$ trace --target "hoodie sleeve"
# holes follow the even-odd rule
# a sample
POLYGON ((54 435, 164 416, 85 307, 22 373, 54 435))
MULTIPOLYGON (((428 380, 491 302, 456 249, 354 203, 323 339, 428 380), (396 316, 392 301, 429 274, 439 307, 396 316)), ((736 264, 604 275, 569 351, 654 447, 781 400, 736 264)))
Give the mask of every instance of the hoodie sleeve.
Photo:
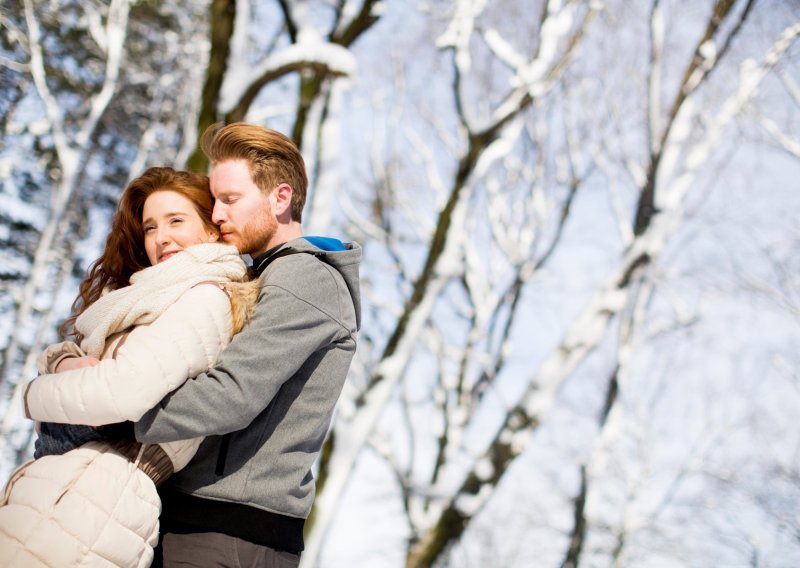
POLYGON ((136 421, 168 393, 215 363, 221 351, 230 340, 231 328, 230 302, 225 292, 213 285, 201 285, 190 289, 151 324, 136 327, 118 350, 114 359, 104 359, 98 365, 55 374, 42 375, 28 384, 24 399, 26 415, 35 420, 73 424, 100 425, 125 421, 136 421))
POLYGON ((246 327, 234 337, 215 367, 183 385, 146 414, 135 426, 137 440, 147 443, 160 443, 199 436, 219 435, 243 429, 268 407, 282 386, 304 366, 318 364, 316 357, 322 357, 329 345, 355 334, 352 302, 349 297, 336 298, 337 288, 330 273, 331 268, 312 258, 289 257, 295 260, 280 261, 287 267, 299 262, 304 269, 303 277, 272 278, 262 290, 254 315, 246 327), (341 317, 344 310, 350 315, 346 321, 341 317))

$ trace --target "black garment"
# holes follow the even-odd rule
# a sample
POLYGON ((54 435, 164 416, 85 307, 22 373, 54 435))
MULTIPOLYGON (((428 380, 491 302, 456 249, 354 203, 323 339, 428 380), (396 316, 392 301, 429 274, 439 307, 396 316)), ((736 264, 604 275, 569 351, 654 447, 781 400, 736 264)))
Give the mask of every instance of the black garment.
POLYGON ((89 426, 43 422, 40 426, 40 431, 35 443, 34 459, 49 455, 60 455, 92 441, 118 441, 122 440, 135 441, 132 422, 125 422, 93 428, 89 426))
POLYGON ((293 553, 298 554, 304 549, 303 536, 305 520, 262 510, 242 504, 218 501, 200 498, 164 487, 159 489, 159 495, 162 501, 162 513, 160 517, 161 533, 185 534, 215 532, 244 539, 255 544, 293 553))
POLYGON ((41 423, 39 435, 35 442, 34 458, 38 459, 47 455, 60 455, 79 447, 88 442, 101 440, 105 439, 103 435, 98 429, 82 425, 62 424, 45 422, 41 423))

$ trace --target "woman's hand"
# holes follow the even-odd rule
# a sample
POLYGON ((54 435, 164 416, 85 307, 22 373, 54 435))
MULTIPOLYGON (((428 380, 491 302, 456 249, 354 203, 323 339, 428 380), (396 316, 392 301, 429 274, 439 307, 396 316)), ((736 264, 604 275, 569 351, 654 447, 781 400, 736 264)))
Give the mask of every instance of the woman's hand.
POLYGON ((101 361, 97 358, 92 356, 84 356, 80 357, 68 357, 59 362, 55 370, 56 373, 68 371, 81 368, 90 367, 96 365, 101 361))

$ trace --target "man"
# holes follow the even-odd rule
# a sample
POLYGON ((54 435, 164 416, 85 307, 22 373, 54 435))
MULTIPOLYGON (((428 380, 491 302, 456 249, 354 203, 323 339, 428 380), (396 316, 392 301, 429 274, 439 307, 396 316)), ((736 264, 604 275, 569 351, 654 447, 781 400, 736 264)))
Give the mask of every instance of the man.
POLYGON ((356 346, 356 334, 360 324, 358 269, 361 253, 359 246, 321 237, 303 237, 301 217, 306 195, 307 179, 302 155, 285 135, 255 125, 236 123, 222 127, 212 126, 202 136, 202 148, 211 162, 210 183, 215 202, 212 220, 219 226, 222 240, 253 258, 253 272, 260 280, 261 290, 255 311, 246 328, 232 339, 215 368, 190 380, 150 411, 134 426, 139 442, 155 443, 207 436, 191 463, 166 483, 162 491, 162 546, 164 566, 282 566, 298 564, 303 544, 303 528, 316 494, 312 466, 321 449, 356 346))

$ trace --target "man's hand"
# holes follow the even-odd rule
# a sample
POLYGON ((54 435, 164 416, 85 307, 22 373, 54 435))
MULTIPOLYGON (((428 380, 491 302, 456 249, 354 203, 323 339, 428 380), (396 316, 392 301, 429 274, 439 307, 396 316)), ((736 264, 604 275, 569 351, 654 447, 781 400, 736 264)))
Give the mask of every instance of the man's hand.
POLYGON ((59 362, 55 370, 58 373, 86 367, 90 367, 96 365, 101 361, 97 358, 92 356, 83 356, 81 357, 68 357, 59 362))

